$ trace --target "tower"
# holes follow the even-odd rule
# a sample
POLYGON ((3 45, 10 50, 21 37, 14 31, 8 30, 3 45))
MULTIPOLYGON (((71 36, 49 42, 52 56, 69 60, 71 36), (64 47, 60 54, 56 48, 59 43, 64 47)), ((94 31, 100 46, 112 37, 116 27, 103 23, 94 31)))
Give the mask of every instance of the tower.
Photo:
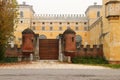
POLYGON ((102 10, 103 14, 103 37, 102 35, 103 39, 104 49, 105 56, 109 62, 114 63, 120 63, 120 35, 119 30, 120 32, 120 25, 119 27, 120 23, 120 5, 119 7, 120 3, 120 0, 103 0, 103 12, 102 10))
POLYGON ((20 4, 18 9, 18 13, 19 13, 17 20, 18 18, 18 23, 16 25, 14 33, 15 39, 15 44, 21 45, 22 39, 22 33, 21 33, 24 29, 32 27, 31 26, 31 22, 34 15, 34 11, 32 7, 33 6, 27 5, 24 1, 23 4, 20 4))
POLYGON ((97 19, 97 18, 101 17, 102 13, 101 15, 102 5, 97 5, 96 1, 94 4, 94 5, 89 6, 85 12, 86 15, 89 20, 89 25, 93 24, 97 19))

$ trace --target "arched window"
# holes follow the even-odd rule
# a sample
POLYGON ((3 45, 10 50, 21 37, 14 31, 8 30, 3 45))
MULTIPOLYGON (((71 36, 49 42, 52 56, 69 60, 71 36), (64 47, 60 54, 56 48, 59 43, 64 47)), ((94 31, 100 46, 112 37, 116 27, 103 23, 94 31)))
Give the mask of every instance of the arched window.
POLYGON ((97 17, 100 17, 100 11, 97 12, 97 17))
POLYGON ((80 35, 76 35, 76 45, 78 49, 82 43, 82 37, 80 35))
POLYGON ((20 18, 23 18, 24 16, 23 11, 20 11, 20 18))
POLYGON ((46 39, 48 38, 44 35, 40 35, 39 38, 40 39, 46 39))
POLYGON ((59 35, 55 37, 57 38, 55 39, 59 39, 59 35))

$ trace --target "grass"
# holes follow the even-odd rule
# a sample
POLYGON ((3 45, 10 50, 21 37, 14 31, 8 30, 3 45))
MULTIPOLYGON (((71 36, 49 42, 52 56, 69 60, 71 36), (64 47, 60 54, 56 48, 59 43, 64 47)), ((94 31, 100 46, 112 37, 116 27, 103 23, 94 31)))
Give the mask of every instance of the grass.
POLYGON ((107 60, 105 58, 97 57, 93 58, 95 57, 75 57, 73 58, 72 59, 72 63, 77 64, 85 64, 86 65, 87 64, 88 65, 101 66, 107 67, 115 69, 120 69, 120 64, 109 64, 107 60))
POLYGON ((72 62, 78 64, 78 63, 83 64, 108 64, 108 61, 104 59, 106 58, 97 57, 74 57, 73 59, 72 57, 72 62))
POLYGON ((116 69, 120 69, 120 64, 101 64, 97 66, 102 66, 111 68, 116 69))

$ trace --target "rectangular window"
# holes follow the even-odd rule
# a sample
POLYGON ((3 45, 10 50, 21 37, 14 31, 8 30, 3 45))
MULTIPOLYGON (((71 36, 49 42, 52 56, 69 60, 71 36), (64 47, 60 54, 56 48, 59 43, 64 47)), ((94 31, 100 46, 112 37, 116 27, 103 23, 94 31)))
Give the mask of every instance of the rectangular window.
POLYGON ((42 28, 43 32, 45 29, 44 25, 42 28))
POLYGON ((97 17, 100 17, 100 11, 97 12, 97 17))
POLYGON ((21 39, 23 38, 18 38, 19 41, 23 40, 21 39))
POLYGON ((32 30, 35 30, 35 26, 32 26, 32 30))
POLYGON ((84 30, 87 31, 88 30, 87 27, 84 27, 84 30))
POLYGON ((67 26, 67 29, 71 28, 69 27, 71 26, 67 26))
POLYGON ((74 37, 72 37, 72 42, 74 42, 74 37))
POLYGON ((78 26, 76 26, 75 30, 79 30, 78 26))
POLYGON ((50 31, 53 30, 53 27, 50 27, 50 31))
POLYGON ((60 32, 62 29, 62 27, 59 27, 60 32))
POLYGON ((23 18, 24 16, 23 11, 20 11, 20 18, 23 18))

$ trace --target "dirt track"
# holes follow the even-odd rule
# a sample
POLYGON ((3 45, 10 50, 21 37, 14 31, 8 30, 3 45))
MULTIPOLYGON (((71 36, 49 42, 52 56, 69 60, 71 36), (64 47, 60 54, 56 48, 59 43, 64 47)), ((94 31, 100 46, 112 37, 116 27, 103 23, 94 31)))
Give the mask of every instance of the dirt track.
POLYGON ((56 61, 38 61, 36 62, 28 62, 14 63, 4 64, 0 64, 0 69, 108 69, 110 68, 106 68, 101 66, 93 66, 87 65, 77 64, 63 63, 56 61))

